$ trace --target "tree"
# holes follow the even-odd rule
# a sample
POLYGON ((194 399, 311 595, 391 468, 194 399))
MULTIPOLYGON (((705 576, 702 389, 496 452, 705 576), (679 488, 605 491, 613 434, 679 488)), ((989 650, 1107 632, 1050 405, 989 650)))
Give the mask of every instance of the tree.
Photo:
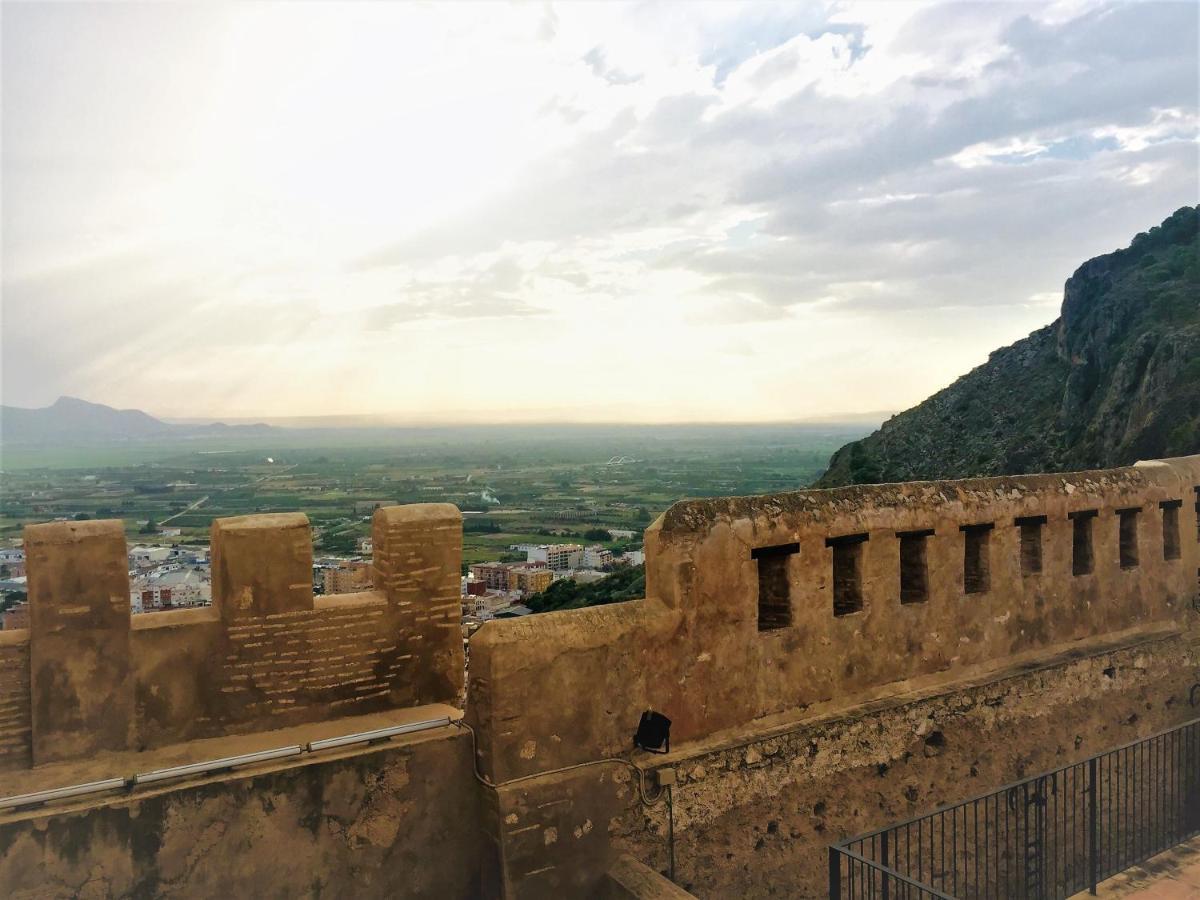
POLYGON ((881 482, 881 473, 878 464, 869 454, 861 442, 851 443, 849 463, 851 481, 855 484, 872 484, 881 482))
POLYGON ((153 518, 148 518, 145 525, 139 530, 141 534, 152 534, 156 532, 157 526, 153 518))
POLYGON ((590 541, 597 542, 611 542, 612 536, 608 530, 601 528, 592 528, 587 530, 583 534, 584 538, 590 541))
POLYGON ((645 592, 645 575, 644 566, 630 566, 589 584, 581 584, 571 579, 562 579, 551 584, 545 591, 532 595, 524 603, 536 613, 608 604, 643 597, 645 592))

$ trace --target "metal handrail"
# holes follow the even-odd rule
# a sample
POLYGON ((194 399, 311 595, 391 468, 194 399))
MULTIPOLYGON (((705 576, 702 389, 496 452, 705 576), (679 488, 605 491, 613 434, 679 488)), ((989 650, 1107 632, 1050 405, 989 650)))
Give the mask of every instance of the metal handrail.
POLYGON ((362 732, 356 732, 283 747, 251 752, 235 756, 207 760, 81 784, 70 785, 0 798, 0 814, 40 807, 53 801, 121 790, 130 791, 137 787, 152 783, 228 771, 241 766, 313 754, 353 745, 381 743, 395 737, 429 729, 449 726, 453 722, 449 716, 440 717, 362 732))
POLYGON ((946 894, 931 886, 920 882, 885 865, 872 860, 853 850, 835 845, 830 848, 831 858, 830 863, 832 871, 836 858, 836 854, 849 858, 896 881, 918 890, 923 895, 928 895, 939 900, 957 900, 952 895, 946 894))
POLYGON ((890 825, 842 840, 829 847, 830 897, 843 898, 843 863, 850 897, 880 896, 887 900, 895 887, 906 898, 915 888, 922 896, 988 898, 998 896, 1060 898, 1088 888, 1094 893, 1098 882, 1200 833, 1200 717, 1077 761, 890 825))
POLYGON ((1060 774, 1096 759, 1119 753, 1192 726, 1200 726, 1200 717, 1154 733, 1146 737, 1123 744, 1079 761, 1007 784, 993 790, 956 802, 942 805, 924 814, 871 831, 865 832, 838 842, 835 846, 845 847, 852 843, 878 836, 885 832, 890 832, 900 827, 987 799, 1001 795, 1013 790, 1060 774))

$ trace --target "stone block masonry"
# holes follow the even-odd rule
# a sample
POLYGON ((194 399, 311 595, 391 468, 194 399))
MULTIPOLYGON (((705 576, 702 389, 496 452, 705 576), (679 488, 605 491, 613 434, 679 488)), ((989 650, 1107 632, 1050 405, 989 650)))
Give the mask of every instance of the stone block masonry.
POLYGON ((29 644, 27 635, 9 631, 0 631, 0 713, 0 770, 28 768, 32 763, 31 754, 31 723, 29 669, 29 644))
POLYGON ((380 509, 375 514, 376 590, 314 600, 311 582, 311 545, 307 518, 300 514, 260 515, 215 520, 212 529, 214 604, 211 609, 180 610, 130 617, 125 541, 121 522, 69 522, 32 526, 26 531, 32 628, 7 635, 0 647, 0 770, 86 757, 101 750, 143 749, 196 738, 247 732, 434 702, 459 702, 463 683, 463 650, 458 625, 457 585, 461 552, 461 519, 457 509, 444 503, 380 509))

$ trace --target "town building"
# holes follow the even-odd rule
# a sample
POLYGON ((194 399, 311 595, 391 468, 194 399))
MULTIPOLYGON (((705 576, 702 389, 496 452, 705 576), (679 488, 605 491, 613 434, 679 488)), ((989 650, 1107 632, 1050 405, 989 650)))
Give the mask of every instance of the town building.
POLYGON ((137 566, 147 566, 163 562, 171 557, 173 550, 169 547, 139 545, 130 549, 128 554, 130 562, 137 566))
POLYGON ((355 514, 361 516, 369 516, 376 510, 383 508, 392 507, 398 505, 398 501, 394 500, 366 500, 362 501, 356 501, 354 505, 355 514))
POLYGON ((8 631, 20 629, 27 629, 30 627, 29 608, 28 602, 21 602, 8 609, 3 613, 2 622, 2 630, 8 631))
POLYGON ((472 564, 469 569, 471 577, 478 582, 482 582, 488 590, 508 590, 508 573, 512 565, 498 562, 488 562, 472 564))
POLYGON ((352 593, 370 589, 372 585, 371 564, 366 562, 354 560, 348 560, 335 567, 327 568, 323 571, 323 582, 325 595, 352 593))
POLYGON ((513 607, 521 598, 518 594, 505 592, 489 592, 481 596, 470 598, 466 605, 469 610, 469 614, 482 621, 487 621, 495 618, 497 614, 513 607))
POLYGON ((582 567, 588 569, 601 569, 612 565, 614 561, 614 557, 613 552, 598 545, 590 547, 584 549, 582 556, 582 567))
POLYGON ((130 587, 131 610, 136 613, 170 608, 203 606, 211 604, 211 581, 208 569, 188 567, 178 564, 169 564, 156 569, 147 575, 140 575, 131 580, 130 587))
POLYGON ((527 551, 527 562, 539 562, 543 563, 552 570, 561 571, 580 567, 582 563, 583 552, 584 548, 577 544, 555 544, 537 546, 527 551))
POLYGON ((526 596, 543 591, 550 586, 554 579, 554 573, 543 565, 515 565, 508 570, 508 590, 517 591, 526 596))

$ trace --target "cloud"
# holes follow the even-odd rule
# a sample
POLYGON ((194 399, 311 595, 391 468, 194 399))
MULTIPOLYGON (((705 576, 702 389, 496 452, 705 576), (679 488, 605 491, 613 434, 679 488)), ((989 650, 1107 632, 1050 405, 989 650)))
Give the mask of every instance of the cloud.
POLYGON ((610 84, 617 85, 624 85, 633 84, 640 80, 641 75, 629 75, 611 66, 607 62, 605 53, 602 47, 595 46, 584 55, 583 60, 597 77, 601 78, 610 84))
POLYGON ((212 408, 235 399, 264 411, 338 411, 345 378, 362 406, 395 413, 394 402, 464 409, 514 400, 526 386, 521 373, 440 370, 431 360, 499 351, 563 375, 542 385, 545 405, 586 409, 592 389, 634 417, 705 408, 711 418, 780 417, 907 406, 1006 342, 1044 323, 1064 279, 1086 258, 1116 248, 1194 198, 1198 165, 1197 6, 1183 3, 1071 3, 1040 4, 543 5, 190 7, 187 29, 129 8, 87 14, 108 39, 56 47, 71 10, 24 10, 5 26, 4 397, 35 404, 84 381, 136 406, 136 361, 166 346, 176 361, 160 381, 212 408), (281 362, 289 348, 309 359, 311 379, 246 377, 281 362), (170 74, 147 93, 116 46, 170 74), (812 371, 856 386, 852 394, 812 390, 812 371), (716 377, 708 360, 729 358, 730 346, 757 348, 716 377), (397 399, 394 384, 416 378, 423 390, 397 399), (898 352, 922 366, 897 378, 898 352), (401 328, 413 350, 389 352, 401 328), (621 384, 594 374, 620 368, 621 384))

